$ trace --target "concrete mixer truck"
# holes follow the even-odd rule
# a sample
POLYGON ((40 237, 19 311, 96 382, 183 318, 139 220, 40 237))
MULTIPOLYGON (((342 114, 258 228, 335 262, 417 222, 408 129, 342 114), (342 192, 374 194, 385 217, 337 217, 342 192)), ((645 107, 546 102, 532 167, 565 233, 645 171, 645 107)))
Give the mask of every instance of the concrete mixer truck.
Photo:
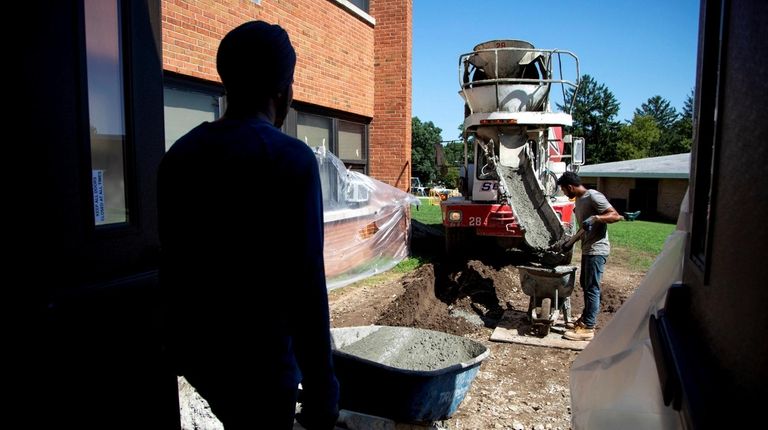
POLYGON ((549 251, 553 244, 572 232, 574 203, 561 193, 555 181, 567 170, 577 171, 579 165, 584 164, 584 140, 564 134, 564 128, 572 125, 571 111, 578 88, 579 67, 578 58, 569 51, 536 48, 528 42, 517 40, 496 40, 478 44, 472 51, 459 57, 459 93, 464 101, 464 162, 460 172, 460 196, 449 198, 441 203, 447 255, 462 254, 480 242, 493 242, 502 249, 517 250, 534 261, 553 266, 571 263, 571 253, 559 254, 549 251), (563 111, 552 111, 551 99, 556 99, 563 111), (570 71, 574 76, 569 79, 563 75, 570 71))

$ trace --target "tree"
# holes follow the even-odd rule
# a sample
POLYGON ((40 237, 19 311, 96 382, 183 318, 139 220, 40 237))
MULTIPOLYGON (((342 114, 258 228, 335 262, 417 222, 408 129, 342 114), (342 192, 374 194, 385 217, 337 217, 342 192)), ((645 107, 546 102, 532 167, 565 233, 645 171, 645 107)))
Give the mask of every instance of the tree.
POLYGON ((644 158, 649 156, 654 145, 658 143, 661 136, 661 132, 658 127, 655 118, 649 115, 641 115, 636 113, 633 118, 632 122, 621 128, 619 141, 617 147, 617 155, 619 160, 624 160, 644 158))
POLYGON ((448 187, 455 187, 458 185, 459 169, 464 164, 464 148, 463 141, 458 140, 448 142, 442 147, 443 153, 443 165, 438 167, 438 180, 448 187))
POLYGON ((684 103, 681 119, 689 118, 691 121, 693 117, 693 103, 694 91, 692 88, 691 91, 687 97, 684 103))
POLYGON ((693 102, 691 93, 685 102, 682 115, 678 113, 675 108, 670 105, 670 102, 658 95, 652 97, 635 110, 635 115, 644 115, 653 117, 661 134, 657 142, 652 145, 648 154, 651 157, 681 153, 690 151, 692 127, 691 121, 693 102))
MULTIPOLYGON (((619 110, 619 103, 612 92, 604 85, 599 83, 589 75, 584 74, 582 78, 576 96, 572 112, 573 122, 572 135, 584 137, 586 142, 586 154, 589 164, 593 164, 618 160, 617 145, 621 125, 615 118, 619 110)), ((575 90, 570 88, 566 90, 565 100, 570 100, 573 96, 575 90)), ((566 106, 558 104, 559 109, 566 111, 566 106)))
POLYGON ((443 166, 441 169, 441 180, 446 187, 451 188, 458 188, 459 172, 459 168, 454 166, 443 166))
POLYGON ((420 178, 423 182, 427 183, 435 180, 437 176, 437 171, 435 163, 435 154, 434 145, 441 143, 441 134, 442 130, 434 125, 431 121, 423 122, 417 117, 412 117, 412 134, 411 175, 420 178))
POLYGON ((675 108, 671 106, 669 101, 658 95, 655 95, 642 104, 640 108, 635 109, 635 115, 645 115, 653 117, 655 120, 659 129, 663 131, 666 131, 670 129, 679 116, 675 108))
POLYGON ((685 100, 682 112, 679 118, 673 125, 670 131, 670 137, 665 143, 664 148, 665 154, 676 154, 690 152, 692 141, 692 134, 693 130, 692 126, 693 114, 693 88, 685 100))
POLYGON ((463 165, 464 161, 464 146, 463 141, 458 140, 454 141, 447 142, 444 148, 444 156, 445 164, 450 166, 457 167, 463 165))

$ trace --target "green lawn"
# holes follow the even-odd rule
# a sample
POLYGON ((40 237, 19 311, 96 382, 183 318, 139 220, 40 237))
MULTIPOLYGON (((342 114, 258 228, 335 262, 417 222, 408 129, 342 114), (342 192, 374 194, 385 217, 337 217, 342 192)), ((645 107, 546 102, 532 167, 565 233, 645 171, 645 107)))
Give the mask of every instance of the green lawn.
POLYGON ((662 249, 666 238, 675 230, 675 224, 644 221, 623 221, 608 225, 609 238, 612 245, 620 247, 625 247, 637 251, 651 253, 655 255, 659 253, 662 249))
POLYGON ((408 257, 396 265, 392 270, 393 272, 398 273, 407 273, 412 271, 424 264, 428 262, 429 260, 421 256, 412 256, 408 257))
POLYGON ((649 268, 662 249, 666 238, 675 230, 675 225, 666 223, 643 221, 622 221, 609 225, 609 238, 612 246, 611 259, 625 264, 634 269, 645 271, 649 268))
POLYGON ((411 214, 412 218, 424 224, 431 225, 442 225, 442 213, 439 205, 431 205, 429 198, 420 198, 421 205, 417 207, 412 205, 411 210, 411 214))

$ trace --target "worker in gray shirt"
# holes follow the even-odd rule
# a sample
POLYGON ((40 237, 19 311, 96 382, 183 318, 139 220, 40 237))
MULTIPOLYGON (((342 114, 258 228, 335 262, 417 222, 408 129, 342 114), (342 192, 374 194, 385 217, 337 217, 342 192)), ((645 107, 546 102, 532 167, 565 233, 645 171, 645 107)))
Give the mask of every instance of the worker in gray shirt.
POLYGON ((610 250, 610 246, 607 228, 607 224, 619 221, 623 218, 610 204, 604 195, 598 191, 585 188, 582 184, 579 176, 572 172, 565 172, 557 182, 566 196, 576 199, 575 206, 576 217, 584 231, 581 241, 582 250, 580 284, 584 292, 584 309, 582 315, 564 335, 564 338, 571 340, 591 340, 594 336, 597 315, 600 309, 600 282, 610 250))

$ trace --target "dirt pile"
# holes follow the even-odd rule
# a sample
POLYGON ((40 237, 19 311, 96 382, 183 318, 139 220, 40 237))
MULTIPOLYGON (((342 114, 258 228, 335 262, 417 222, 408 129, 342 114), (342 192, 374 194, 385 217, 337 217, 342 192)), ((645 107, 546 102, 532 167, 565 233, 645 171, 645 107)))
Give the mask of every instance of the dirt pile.
POLYGON ((403 279, 404 292, 387 306, 375 323, 382 325, 404 326, 422 328, 462 335, 475 332, 481 327, 494 327, 506 309, 516 309, 527 310, 527 301, 512 303, 512 298, 519 288, 517 271, 512 266, 496 269, 476 260, 472 260, 458 265, 442 263, 425 265, 403 279))
POLYGON ((405 291, 386 307, 379 318, 374 323, 378 325, 403 326, 421 328, 439 331, 459 335, 470 333, 476 330, 475 326, 464 319, 456 318, 450 315, 448 304, 438 299, 436 293, 435 270, 434 265, 428 264, 418 269, 403 280, 405 291))

